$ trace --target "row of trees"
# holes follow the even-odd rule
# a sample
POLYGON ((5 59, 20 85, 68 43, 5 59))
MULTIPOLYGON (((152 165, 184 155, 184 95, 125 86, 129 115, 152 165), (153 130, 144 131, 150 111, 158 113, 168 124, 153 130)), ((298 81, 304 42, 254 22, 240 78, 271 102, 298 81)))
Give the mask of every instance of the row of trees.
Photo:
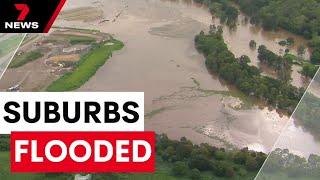
MULTIPOLYGON (((267 156, 266 154, 249 151, 247 148, 242 150, 226 150, 222 148, 217 148, 207 144, 196 145, 185 138, 181 138, 181 141, 171 140, 165 135, 156 135, 156 150, 157 166, 164 162, 166 167, 170 168, 163 177, 170 177, 174 176, 185 179, 198 180, 202 179, 202 177, 216 177, 244 179, 253 179, 255 175, 261 167, 267 156)), ((112 179, 116 180, 121 179, 131 179, 131 174, 126 174, 108 173, 106 174, 93 174, 94 179, 112 179)), ((40 176, 34 179, 73 179, 73 174, 55 173, 47 173, 45 174, 37 174, 40 176)), ((9 146, 10 136, 0 136, 1 144, 2 145, 0 151, 9 152, 9 146)), ((141 174, 141 178, 139 178, 139 175, 134 175, 135 179, 143 179, 150 179, 152 175, 148 176, 141 174)), ((0 172, 0 177, 10 178, 10 174, 1 174, 3 171, 0 172)), ((157 173, 154 174, 154 179, 157 179, 157 173)))
POLYGON ((212 172, 214 176, 225 177, 245 177, 252 176, 249 174, 255 174, 261 167, 266 158, 266 154, 249 151, 248 149, 238 150, 232 150, 228 151, 211 146, 207 144, 195 145, 190 141, 182 137, 180 141, 171 140, 165 135, 158 135, 157 138, 157 146, 156 144, 157 157, 170 164, 172 164, 172 174, 176 176, 183 177, 188 177, 196 180, 200 179, 202 172, 212 172))
POLYGON ((258 49, 258 59, 259 59, 261 63, 265 64, 270 67, 274 69, 277 72, 279 79, 286 83, 290 82, 291 80, 292 65, 293 63, 291 59, 280 56, 267 49, 267 47, 263 45, 260 45, 258 49))
POLYGON ((287 83, 283 83, 283 81, 261 75, 260 70, 254 66, 249 66, 250 59, 246 55, 236 59, 233 53, 228 50, 221 33, 217 33, 211 31, 208 35, 203 32, 196 36, 195 41, 196 47, 199 52, 203 53, 206 58, 206 62, 208 69, 219 74, 222 78, 238 87, 240 90, 248 95, 254 96, 266 102, 275 107, 286 111, 290 114, 292 113, 302 96, 304 91, 303 89, 299 89, 287 83))
POLYGON ((320 157, 316 155, 310 155, 308 159, 301 157, 291 153, 288 149, 276 149, 271 153, 266 162, 264 167, 262 169, 259 179, 263 179, 266 177, 270 177, 266 179, 290 179, 292 178, 301 179, 318 179, 320 175, 320 157), (286 178, 282 175, 288 176, 286 178))

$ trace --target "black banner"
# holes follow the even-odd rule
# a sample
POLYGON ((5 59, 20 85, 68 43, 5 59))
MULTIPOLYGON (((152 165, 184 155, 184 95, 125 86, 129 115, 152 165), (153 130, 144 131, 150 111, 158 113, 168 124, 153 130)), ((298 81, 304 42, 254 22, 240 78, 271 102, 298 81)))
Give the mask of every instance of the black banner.
POLYGON ((64 4, 66 0, 0 0, 0 33, 47 33, 50 29, 54 21, 58 15, 64 4))

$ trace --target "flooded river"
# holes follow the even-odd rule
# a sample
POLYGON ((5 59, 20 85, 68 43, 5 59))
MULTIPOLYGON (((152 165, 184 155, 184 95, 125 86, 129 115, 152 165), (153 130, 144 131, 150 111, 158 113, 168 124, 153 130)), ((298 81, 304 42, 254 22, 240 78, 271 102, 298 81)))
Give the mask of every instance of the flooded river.
MULTIPOLYGON (((216 77, 207 71, 203 56, 198 53, 194 46, 194 37, 202 30, 207 31, 209 26, 213 23, 212 17, 206 8, 187 0, 180 1, 160 0, 69 0, 64 10, 70 15, 75 8, 93 7, 102 12, 103 19, 99 18, 89 21, 77 20, 68 21, 61 16, 54 26, 63 26, 96 29, 112 34, 118 39, 125 43, 125 48, 113 54, 113 57, 78 91, 145 91, 145 118, 146 130, 153 130, 159 133, 166 133, 170 138, 179 139, 184 136, 196 143, 206 143, 226 147, 249 147, 254 150, 268 152, 272 147, 281 130, 288 121, 288 117, 282 117, 275 111, 271 111, 266 108, 262 109, 251 105, 246 98, 242 98, 241 93, 231 89, 216 77)), ((245 24, 241 23, 242 15, 236 32, 225 29, 224 36, 231 50, 238 56, 245 54, 251 58, 254 65, 258 65, 256 58, 257 52, 249 49, 249 41, 253 39, 257 41, 258 45, 263 44, 275 51, 279 52, 278 41, 290 37, 295 37, 298 43, 305 43, 302 39, 285 32, 275 33, 268 33, 245 24)), ((87 10, 81 17, 85 15, 91 16, 87 10)))
MULTIPOLYGON (((254 40, 257 44, 257 48, 261 45, 265 45, 268 49, 279 55, 284 55, 286 49, 290 49, 289 53, 298 56, 297 49, 301 46, 307 47, 307 41, 303 38, 283 30, 275 31, 265 31, 260 27, 252 25, 246 21, 246 17, 241 13, 238 19, 238 25, 236 29, 231 29, 224 25, 224 34, 223 34, 225 41, 228 45, 229 49, 238 57, 245 55, 249 56, 251 60, 251 64, 261 68, 266 76, 276 77, 275 72, 265 66, 261 65, 258 59, 258 53, 257 49, 251 49, 249 45, 250 40, 254 40), (279 42, 288 38, 293 38, 295 43, 291 46, 285 47, 279 45, 279 42)), ((299 72, 302 70, 302 66, 294 65, 292 70, 292 85, 299 87, 307 87, 310 81, 302 76, 299 72)), ((311 53, 308 48, 302 56, 303 59, 310 59, 311 53)), ((216 17, 214 20, 214 24, 219 24, 220 20, 216 17)))

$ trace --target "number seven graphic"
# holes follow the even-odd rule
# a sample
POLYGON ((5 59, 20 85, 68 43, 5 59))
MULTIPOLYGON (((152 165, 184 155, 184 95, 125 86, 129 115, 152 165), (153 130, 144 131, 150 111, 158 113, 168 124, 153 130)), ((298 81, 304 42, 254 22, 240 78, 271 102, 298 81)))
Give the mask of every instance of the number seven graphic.
POLYGON ((28 5, 26 4, 15 4, 16 9, 19 11, 21 11, 20 15, 19 15, 17 20, 20 21, 24 21, 30 10, 28 5))

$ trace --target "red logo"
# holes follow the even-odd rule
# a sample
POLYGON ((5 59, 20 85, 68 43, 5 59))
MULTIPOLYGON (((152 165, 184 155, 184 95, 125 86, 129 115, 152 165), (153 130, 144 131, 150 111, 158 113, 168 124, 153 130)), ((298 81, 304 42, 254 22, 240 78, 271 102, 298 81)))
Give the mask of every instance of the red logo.
POLYGON ((24 21, 26 17, 29 13, 30 10, 28 5, 26 4, 15 4, 16 9, 19 11, 21 11, 19 17, 18 15, 18 19, 16 20, 20 21, 24 21))
POLYGON ((135 172, 155 172, 155 134, 152 132, 13 132, 11 135, 11 172, 17 173, 32 172, 34 173, 39 172, 87 172, 93 173, 116 172, 134 173, 135 172))

